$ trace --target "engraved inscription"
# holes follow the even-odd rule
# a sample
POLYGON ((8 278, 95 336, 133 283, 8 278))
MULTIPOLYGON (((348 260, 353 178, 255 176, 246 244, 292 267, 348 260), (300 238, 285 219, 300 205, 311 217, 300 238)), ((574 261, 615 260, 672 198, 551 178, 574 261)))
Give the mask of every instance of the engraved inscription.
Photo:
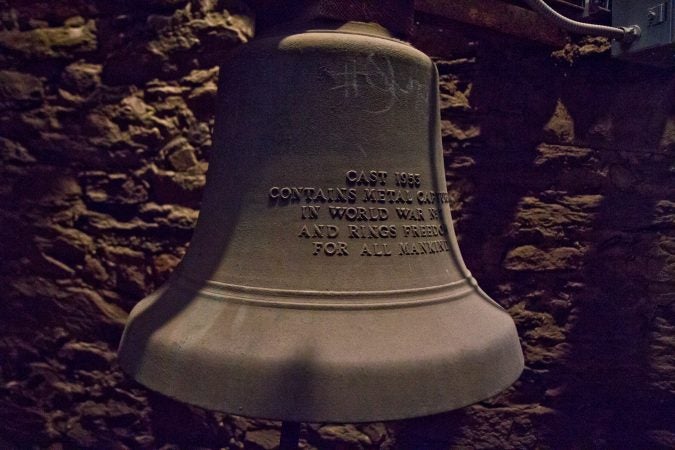
POLYGON ((422 190, 423 179, 419 173, 407 171, 389 171, 378 169, 349 169, 344 174, 344 186, 271 186, 267 192, 269 207, 294 209, 297 213, 298 227, 294 232, 300 243, 306 242, 308 253, 317 257, 390 257, 432 255, 450 251, 447 226, 441 222, 440 206, 450 201, 448 193, 422 190))

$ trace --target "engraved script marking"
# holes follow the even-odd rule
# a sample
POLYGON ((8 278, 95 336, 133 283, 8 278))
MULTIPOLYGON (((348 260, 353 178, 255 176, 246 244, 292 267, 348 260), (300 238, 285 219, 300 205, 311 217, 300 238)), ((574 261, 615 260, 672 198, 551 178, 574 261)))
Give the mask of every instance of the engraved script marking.
POLYGON ((342 80, 342 84, 337 84, 329 90, 343 90, 345 99, 346 98, 354 97, 355 98, 359 96, 359 85, 358 76, 365 76, 366 73, 358 72, 356 68, 357 63, 355 58, 344 63, 344 68, 342 72, 327 71, 336 83, 342 80))
POLYGON ((402 85, 397 79, 394 67, 390 58, 386 57, 377 57, 372 52, 364 59, 352 59, 345 62, 342 69, 337 71, 325 70, 336 84, 329 90, 334 91, 342 91, 344 99, 356 99, 362 96, 365 86, 384 94, 385 98, 383 106, 376 110, 365 109, 368 113, 381 114, 388 112, 401 97, 415 95, 415 108, 419 109, 428 103, 429 91, 419 81, 411 76, 402 85))

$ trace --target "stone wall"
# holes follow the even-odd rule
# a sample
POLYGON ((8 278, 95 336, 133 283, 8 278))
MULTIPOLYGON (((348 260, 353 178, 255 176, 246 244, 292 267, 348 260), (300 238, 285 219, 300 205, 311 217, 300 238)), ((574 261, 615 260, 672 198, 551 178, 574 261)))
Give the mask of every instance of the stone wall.
MULTIPOLYGON (((517 322, 528 366, 520 380, 508 391, 478 405, 442 415, 387 424, 311 425, 302 430, 306 448, 334 449, 567 448, 671 448, 675 446, 675 148, 675 114, 671 72, 611 61, 603 41, 585 40, 557 51, 422 16, 415 43, 436 58, 441 78, 443 128, 449 188, 463 255, 483 288, 508 309, 517 322)), ((197 215, 209 153, 218 64, 230 49, 247 41, 253 34, 251 11, 241 2, 215 0, 0 0, 0 285, 0 448, 274 448, 279 436, 278 423, 232 417, 188 407, 143 389, 120 372, 114 354, 128 310, 162 283, 184 255, 197 215)))
POLYGON ((634 449, 671 448, 675 445, 674 348, 675 259, 672 248, 675 237, 675 173, 673 72, 610 60, 606 41, 588 38, 551 54, 550 50, 516 43, 478 31, 450 29, 445 24, 430 24, 424 35, 436 36, 419 44, 433 54, 436 47, 442 50, 437 63, 440 74, 449 189, 455 196, 454 215, 464 258, 484 289, 508 309, 516 321, 526 357, 526 370, 511 391, 466 410, 420 421, 410 428, 411 439, 436 437, 440 448, 580 448, 634 449), (440 47, 445 42, 456 42, 471 41, 457 49, 440 47))

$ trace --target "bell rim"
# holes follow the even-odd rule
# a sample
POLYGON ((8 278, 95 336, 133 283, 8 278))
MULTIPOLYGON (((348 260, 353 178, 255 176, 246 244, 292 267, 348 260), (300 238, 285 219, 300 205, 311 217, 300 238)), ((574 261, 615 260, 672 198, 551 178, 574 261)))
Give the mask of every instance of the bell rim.
POLYGON ((201 328, 186 316, 176 330, 171 323, 157 335, 143 335, 143 316, 162 293, 147 299, 131 315, 119 351, 119 363, 124 371, 152 390, 177 400, 211 410, 250 417, 303 422, 367 422, 397 420, 436 414, 464 407, 499 393, 518 379, 523 369, 523 357, 515 325, 507 312, 496 306, 478 288, 469 295, 455 300, 409 307, 364 311, 279 308, 212 300, 197 294, 190 303, 208 310, 199 316, 214 323, 201 328), (232 335, 232 348, 226 348, 231 342, 209 335, 208 331, 225 326, 216 319, 224 310, 236 322, 238 316, 262 312, 265 318, 258 317, 247 325, 261 327, 242 334, 219 330, 225 335, 232 335), (286 323, 304 324, 308 329, 300 330, 292 324, 293 336, 283 332, 286 323), (304 358, 300 350, 314 345, 318 350, 304 358), (307 390, 298 388, 297 379, 307 378, 307 390), (407 340, 422 339, 419 350, 407 340), (421 331, 411 330, 416 324, 425 326, 421 331), (208 379, 198 386, 200 376, 208 379), (300 351, 300 362, 294 360, 300 351), (448 331, 448 324, 457 329, 448 331), (335 337, 336 330, 343 335, 335 337))

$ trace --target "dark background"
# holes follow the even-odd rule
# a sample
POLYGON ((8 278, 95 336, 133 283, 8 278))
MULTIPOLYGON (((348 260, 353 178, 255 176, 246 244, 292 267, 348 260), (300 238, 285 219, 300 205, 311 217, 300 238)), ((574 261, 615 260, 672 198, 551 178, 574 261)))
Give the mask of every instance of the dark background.
MULTIPOLYGON (((306 426, 302 435, 308 449, 653 449, 675 447, 675 120, 672 72, 611 60, 604 40, 583 38, 562 48, 551 48, 420 14, 413 42, 436 59, 439 68, 447 178, 463 257, 483 288, 515 317, 526 358, 526 369, 518 382, 504 393, 469 408, 437 416, 386 424, 306 426)), ((129 308, 163 282, 183 256, 197 216, 209 152, 218 68, 228 52, 253 36, 252 14, 244 3, 215 0, 0 0, 0 401, 0 448, 274 448, 279 439, 278 424, 204 412, 150 393, 121 373, 114 355, 129 308)))

